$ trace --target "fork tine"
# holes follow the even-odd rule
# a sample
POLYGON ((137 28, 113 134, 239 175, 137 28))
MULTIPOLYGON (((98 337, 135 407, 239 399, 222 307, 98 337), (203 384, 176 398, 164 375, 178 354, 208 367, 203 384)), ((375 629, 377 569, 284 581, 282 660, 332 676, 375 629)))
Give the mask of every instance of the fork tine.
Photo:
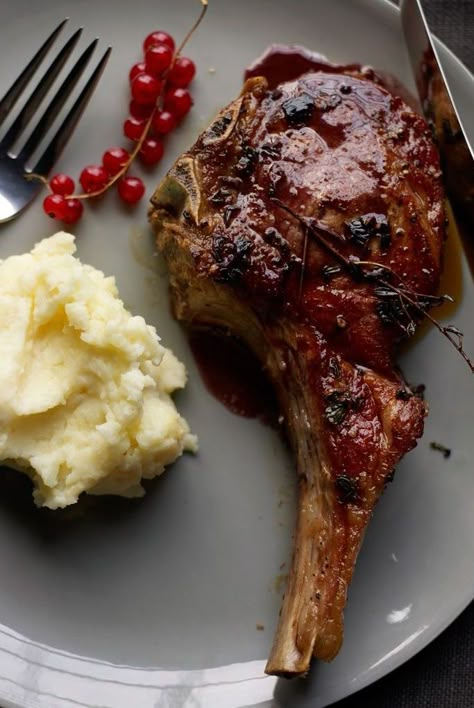
POLYGON ((82 32, 80 27, 68 41, 57 55, 46 72, 43 76, 26 103, 0 143, 0 151, 4 152, 8 151, 16 140, 21 134, 33 115, 68 58, 76 45, 82 32))
POLYGON ((93 73, 84 87, 56 133, 35 166, 32 171, 36 173, 44 175, 48 174, 54 164, 68 141, 92 94, 103 72, 111 52, 111 46, 105 52, 93 73))
POLYGON ((61 22, 49 36, 19 76, 0 101, 0 126, 5 118, 13 107, 40 65, 43 59, 68 20, 68 17, 61 22))
POLYGON ((38 146, 41 140, 47 132, 53 123, 62 107, 74 88, 86 67, 94 50, 99 40, 95 39, 84 51, 60 87, 44 112, 39 122, 17 157, 21 161, 27 160, 38 146))

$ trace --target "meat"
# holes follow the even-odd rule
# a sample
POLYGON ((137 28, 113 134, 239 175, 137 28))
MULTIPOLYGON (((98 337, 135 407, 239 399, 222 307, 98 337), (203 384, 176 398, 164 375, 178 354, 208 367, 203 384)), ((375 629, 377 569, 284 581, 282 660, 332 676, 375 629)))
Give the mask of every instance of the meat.
POLYGON ((418 310, 412 303, 429 305, 438 285, 444 229, 443 197, 437 153, 425 121, 371 74, 353 65, 347 68, 321 64, 319 69, 279 84, 257 76, 247 79, 240 97, 223 110, 187 153, 181 156, 154 194, 150 214, 159 247, 168 262, 174 315, 188 326, 201 325, 224 328, 243 340, 258 355, 275 388, 296 462, 299 496, 293 562, 276 634, 266 669, 267 673, 290 677, 307 673, 312 656, 331 661, 340 649, 343 633, 343 609, 357 554, 373 508, 400 458, 415 445, 424 428, 425 404, 407 388, 394 364, 394 347, 404 334, 413 332, 418 310))

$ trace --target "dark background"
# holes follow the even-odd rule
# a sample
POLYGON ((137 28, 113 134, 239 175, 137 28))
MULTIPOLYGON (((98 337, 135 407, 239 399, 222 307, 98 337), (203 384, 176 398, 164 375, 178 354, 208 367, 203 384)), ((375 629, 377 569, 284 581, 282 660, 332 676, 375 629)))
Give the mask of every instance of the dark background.
MULTIPOLYGON (((333 704, 333 708, 474 708, 474 603, 472 603, 452 625, 435 641, 411 660, 378 682, 346 699, 333 704)), ((432 32, 445 42, 470 70, 474 72, 474 0, 423 0, 423 6, 432 32)), ((474 559, 466 559, 467 562, 474 562, 474 559)))
POLYGON ((422 0, 431 31, 439 37, 466 65, 474 73, 474 0, 422 0))

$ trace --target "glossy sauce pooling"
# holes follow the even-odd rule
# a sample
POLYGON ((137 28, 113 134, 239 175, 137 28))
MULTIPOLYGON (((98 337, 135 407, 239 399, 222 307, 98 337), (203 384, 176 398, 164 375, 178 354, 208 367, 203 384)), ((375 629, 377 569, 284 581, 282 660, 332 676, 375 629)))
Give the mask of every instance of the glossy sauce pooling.
POLYGON ((245 79, 261 76, 266 78, 270 89, 274 89, 281 83, 294 80, 306 73, 317 71, 331 71, 331 73, 345 73, 349 70, 360 71, 362 65, 355 63, 350 65, 340 66, 331 63, 322 55, 297 45, 284 45, 276 44, 271 46, 247 68, 244 75, 245 79))
POLYGON ((376 70, 368 66, 363 66, 359 63, 352 63, 343 65, 330 62, 322 55, 297 45, 286 45, 276 44, 271 46, 247 68, 244 75, 245 79, 260 76, 266 78, 270 89, 274 89, 281 83, 294 80, 309 72, 315 72, 320 71, 345 74, 363 75, 367 79, 383 86, 392 94, 400 97, 417 112, 421 113, 420 103, 397 78, 388 72, 376 70))
POLYGON ((189 334, 189 340, 192 352, 206 387, 211 394, 232 412, 240 416, 250 418, 258 418, 263 422, 274 427, 278 426, 278 408, 273 390, 263 371, 261 365, 245 345, 233 337, 203 329, 196 329, 189 334))
POLYGON ((193 149, 198 152, 202 210, 206 199, 214 224, 210 237, 204 230, 194 246, 193 256, 200 272, 211 275, 217 282, 239 286, 244 297, 251 297, 262 318, 288 316, 308 321, 349 361, 381 372, 391 372, 393 346, 405 331, 397 324, 406 314, 369 282, 355 280, 345 269, 326 274, 336 263, 333 255, 280 206, 317 224, 344 259, 358 258, 393 272, 410 291, 431 295, 439 265, 439 245, 444 226, 438 157, 426 122, 370 75, 371 70, 333 66, 301 49, 275 47, 248 70, 249 79, 241 96, 218 116, 193 149), (300 79, 280 82, 300 71, 304 72, 300 79))
MULTIPOLYGON (((262 77, 248 80, 240 97, 221 112, 175 171, 177 182, 186 186, 199 174, 199 201, 192 193, 182 219, 193 235, 192 258, 198 273, 239 292, 240 297, 251 304, 261 321, 297 320, 321 335, 330 348, 351 364, 369 368, 394 380, 392 361, 393 347, 404 331, 397 324, 405 315, 390 293, 354 276, 315 237, 316 229, 348 263, 354 257, 390 271, 410 291, 431 295, 437 283, 444 218, 438 157, 426 122, 403 102, 357 65, 334 67, 303 49, 274 47, 247 71, 262 77), (287 209, 317 225, 312 234, 287 209), (295 72, 305 72, 295 81, 295 72)), ((231 357, 212 346, 200 351, 192 346, 209 390, 235 413, 258 417, 261 370, 254 379, 246 374, 238 357, 231 357)))

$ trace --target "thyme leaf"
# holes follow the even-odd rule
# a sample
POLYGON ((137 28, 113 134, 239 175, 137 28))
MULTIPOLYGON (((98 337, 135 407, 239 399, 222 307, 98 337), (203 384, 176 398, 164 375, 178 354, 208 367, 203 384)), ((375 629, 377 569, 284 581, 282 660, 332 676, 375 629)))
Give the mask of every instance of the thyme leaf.
POLYGON ((325 396, 327 404, 325 410, 325 416, 328 422, 336 426, 342 423, 350 410, 360 410, 364 403, 364 397, 353 397, 345 390, 334 389, 325 396))
POLYGON ((242 154, 236 166, 236 171, 243 176, 246 177, 250 176, 254 171, 258 160, 258 153, 256 149, 248 145, 245 145, 242 150, 242 154))
POLYGON ((302 94, 290 99, 283 103, 282 108, 287 122, 291 125, 299 125, 306 124, 311 118, 315 109, 314 98, 307 93, 302 93, 302 94))
POLYGON ((434 441, 430 443, 430 448, 434 450, 438 451, 442 453, 445 459, 448 459, 451 455, 451 449, 447 447, 442 444, 435 441, 434 441))
POLYGON ((368 214, 356 218, 346 224, 349 231, 351 241, 357 245, 364 248, 368 247, 370 241, 374 238, 378 237, 380 242, 380 246, 382 250, 386 250, 390 246, 391 238, 390 227, 384 215, 368 214))
POLYGON ((339 493, 340 497, 340 501, 343 503, 353 502, 357 500, 358 496, 358 490, 357 481, 347 475, 343 474, 337 477, 335 481, 335 485, 339 493))
POLYGON ((337 265, 324 265, 321 272, 324 281, 328 282, 342 271, 341 267, 337 265))
POLYGON ((347 414, 348 409, 348 405, 346 401, 340 400, 328 404, 325 410, 325 416, 329 423, 334 425, 338 425, 342 423, 345 418, 347 414))
POLYGON ((336 379, 340 377, 341 372, 339 363, 337 358, 335 357, 331 357, 329 361, 329 373, 330 373, 332 377, 336 379))

